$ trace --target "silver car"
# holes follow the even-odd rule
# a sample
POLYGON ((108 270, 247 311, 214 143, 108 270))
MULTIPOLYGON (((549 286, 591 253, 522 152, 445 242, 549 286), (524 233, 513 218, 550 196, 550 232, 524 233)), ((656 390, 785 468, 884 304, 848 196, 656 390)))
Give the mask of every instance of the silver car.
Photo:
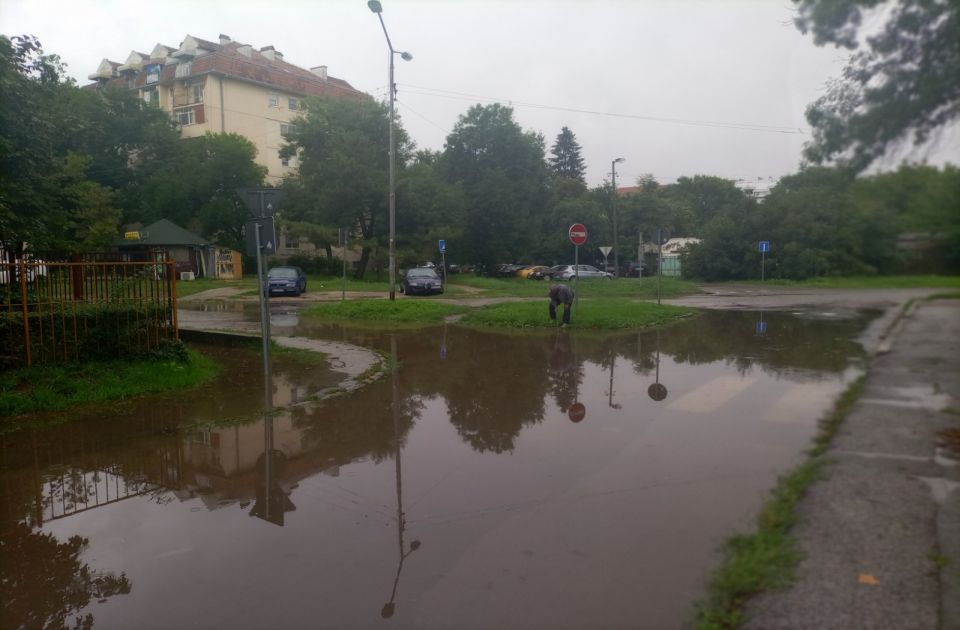
POLYGON ((602 271, 593 266, 580 264, 582 265, 563 265, 553 268, 553 279, 570 280, 578 276, 581 279, 612 279, 613 275, 607 272, 602 271))

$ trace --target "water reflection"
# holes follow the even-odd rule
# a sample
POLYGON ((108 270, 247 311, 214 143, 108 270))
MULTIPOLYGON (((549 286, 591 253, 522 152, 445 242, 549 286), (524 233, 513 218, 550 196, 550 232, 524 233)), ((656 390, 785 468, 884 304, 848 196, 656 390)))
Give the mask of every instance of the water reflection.
POLYGON ((0 565, 5 585, 73 579, 82 592, 24 590, 26 599, 4 604, 4 620, 86 618, 94 613, 107 626, 214 624, 235 627, 314 627, 318 594, 323 600, 324 623, 333 627, 368 626, 385 617, 401 627, 448 627, 470 622, 485 627, 627 625, 634 619, 636 592, 651 593, 644 604, 661 628, 676 626, 711 561, 715 544, 747 515, 776 477, 807 444, 817 418, 857 366, 862 351, 853 340, 870 319, 826 320, 770 312, 764 334, 757 334, 758 313, 710 313, 659 332, 589 335, 571 331, 524 337, 442 327, 407 334, 300 326, 296 333, 332 336, 390 353, 390 376, 353 395, 291 407, 326 377, 276 360, 269 389, 258 374, 259 356, 248 349, 218 350, 230 366, 219 384, 198 392, 83 414, 61 426, 0 436, 0 565), (251 598, 253 585, 283 601, 283 608, 234 606, 237 599, 251 598), (172 610, 163 596, 123 603, 133 584, 149 594, 165 588, 180 604, 172 610), (186 574, 211 585, 201 596, 171 577, 186 574), (589 599, 557 598, 566 588, 590 593, 589 599), (260 415, 264 397, 285 409, 260 415), (109 605, 90 610, 97 599, 109 599, 109 605), (223 617, 208 617, 212 604, 223 617), (122 554, 111 551, 123 539, 122 554))

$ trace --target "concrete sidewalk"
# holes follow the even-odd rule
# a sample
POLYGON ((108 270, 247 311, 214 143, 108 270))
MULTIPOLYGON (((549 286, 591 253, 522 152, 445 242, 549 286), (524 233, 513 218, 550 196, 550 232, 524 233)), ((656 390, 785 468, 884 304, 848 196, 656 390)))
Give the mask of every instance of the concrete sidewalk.
POLYGON ((960 425, 960 300, 921 302, 901 323, 871 363, 863 392, 829 446, 823 479, 813 485, 798 507, 798 523, 793 532, 805 559, 799 564, 796 583, 786 591, 761 594, 750 601, 745 609, 746 628, 755 629, 960 629, 960 462, 938 446, 938 432, 960 425))

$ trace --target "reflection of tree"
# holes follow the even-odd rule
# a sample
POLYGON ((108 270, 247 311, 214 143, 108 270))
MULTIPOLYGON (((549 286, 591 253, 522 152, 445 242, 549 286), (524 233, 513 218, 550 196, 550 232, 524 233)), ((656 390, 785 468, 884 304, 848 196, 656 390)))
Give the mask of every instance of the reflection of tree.
POLYGON ((131 583, 124 573, 119 576, 95 571, 79 560, 79 556, 88 543, 87 539, 75 535, 65 543, 60 543, 53 535, 34 532, 29 526, 19 523, 0 540, 0 581, 4 594, 2 607, 4 627, 53 629, 64 628, 93 628, 94 615, 80 613, 92 599, 103 600, 117 594, 128 594, 131 590, 131 583))
POLYGON ((451 420, 461 437, 478 451, 504 452, 514 449, 514 441, 524 426, 535 424, 542 420, 544 412, 544 400, 549 384, 544 367, 548 365, 550 347, 543 337, 528 339, 489 333, 469 333, 457 338, 457 361, 450 362, 441 370, 434 372, 434 382, 429 386, 432 391, 439 390, 446 398, 451 420))

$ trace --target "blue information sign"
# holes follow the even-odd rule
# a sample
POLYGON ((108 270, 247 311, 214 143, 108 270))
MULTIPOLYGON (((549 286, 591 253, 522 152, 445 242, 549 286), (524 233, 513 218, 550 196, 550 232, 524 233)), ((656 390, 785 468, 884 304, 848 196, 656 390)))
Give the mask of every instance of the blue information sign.
POLYGON ((759 251, 764 253, 769 252, 770 246, 770 245, 769 241, 760 241, 759 244, 759 251))
POLYGON ((756 334, 761 335, 765 335, 767 331, 767 322, 761 321, 756 323, 756 334))
POLYGON ((445 239, 439 239, 439 252, 441 253, 445 253, 445 239))

